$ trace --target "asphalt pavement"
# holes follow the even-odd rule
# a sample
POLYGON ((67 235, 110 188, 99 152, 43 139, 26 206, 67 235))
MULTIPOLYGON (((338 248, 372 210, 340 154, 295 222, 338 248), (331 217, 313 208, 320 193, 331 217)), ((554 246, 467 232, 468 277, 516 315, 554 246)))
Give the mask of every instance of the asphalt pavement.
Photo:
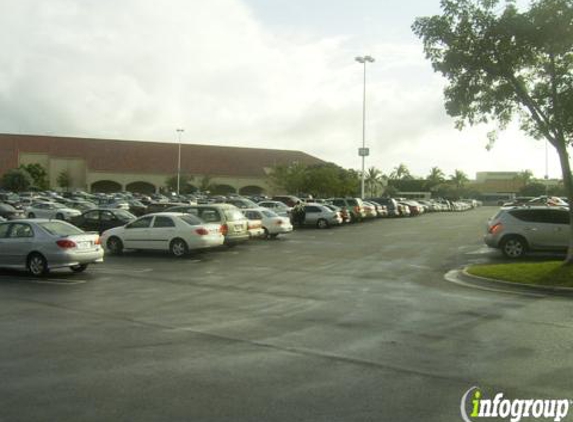
POLYGON ((482 241, 485 222, 496 210, 486 207, 462 213, 431 214, 410 219, 387 219, 325 230, 303 229, 282 238, 202 253, 180 260, 158 253, 128 252, 121 256, 106 256, 106 262, 77 275, 62 269, 39 281, 19 272, 0 271, 0 421, 229 421, 326 422, 375 421, 459 421, 462 395, 476 385, 488 396, 502 391, 509 398, 573 398, 570 386, 572 337, 571 302, 566 298, 495 291, 461 285, 446 280, 445 273, 471 263, 504 261, 499 252, 487 249, 482 241))

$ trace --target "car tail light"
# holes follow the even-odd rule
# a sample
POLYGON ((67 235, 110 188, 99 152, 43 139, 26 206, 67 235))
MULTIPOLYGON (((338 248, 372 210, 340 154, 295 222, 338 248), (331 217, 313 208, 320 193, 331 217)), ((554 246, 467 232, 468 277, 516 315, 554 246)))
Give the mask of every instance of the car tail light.
POLYGON ((94 245, 101 245, 101 241, 99 236, 97 236, 94 242, 94 245))
POLYGON ((283 224, 283 220, 280 219, 279 218, 276 222, 277 225, 281 225, 283 224))
POLYGON ((502 230, 503 229, 503 225, 501 223, 497 223, 489 228, 488 232, 491 234, 495 234, 502 230))
POLYGON ((220 230, 221 234, 226 235, 228 234, 228 226, 227 224, 223 224, 222 226, 221 224, 221 228, 220 230))
POLYGON ((361 208, 358 206, 357 205, 354 209, 355 213, 361 213, 361 208))
POLYGON ((209 233, 210 232, 206 229, 202 227, 201 228, 197 228, 195 231, 197 234, 202 236, 204 235, 208 235, 209 233))
POLYGON ((67 239, 63 239, 56 241, 57 245, 61 248, 66 249, 74 248, 77 246, 75 242, 71 240, 67 239))

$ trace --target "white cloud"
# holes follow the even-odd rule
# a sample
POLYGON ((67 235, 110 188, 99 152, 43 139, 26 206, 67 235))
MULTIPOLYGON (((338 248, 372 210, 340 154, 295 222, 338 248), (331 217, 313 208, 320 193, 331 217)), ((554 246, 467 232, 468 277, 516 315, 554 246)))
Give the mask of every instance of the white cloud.
MULTIPOLYGON (((239 0, 212 0, 208 2, 132 0, 113 1, 109 0, 2 0, 0 7, 0 132, 7 132, 175 141, 177 127, 185 127, 184 142, 298 149, 348 167, 360 167, 357 151, 362 137, 362 68, 353 60, 357 54, 372 54, 377 61, 367 67, 367 142, 374 154, 367 161, 387 171, 403 161, 416 173, 425 173, 433 166, 441 166, 448 172, 461 167, 471 174, 493 162, 500 170, 530 168, 528 155, 511 162, 491 158, 496 154, 483 155, 485 140, 480 131, 457 132, 443 110, 441 92, 443 83, 423 58, 421 47, 411 37, 398 44, 377 40, 367 50, 355 48, 361 42, 348 34, 321 36, 304 28, 284 27, 277 31, 257 20, 251 10, 239 0)), ((511 154, 511 149, 499 147, 500 154, 511 154)))

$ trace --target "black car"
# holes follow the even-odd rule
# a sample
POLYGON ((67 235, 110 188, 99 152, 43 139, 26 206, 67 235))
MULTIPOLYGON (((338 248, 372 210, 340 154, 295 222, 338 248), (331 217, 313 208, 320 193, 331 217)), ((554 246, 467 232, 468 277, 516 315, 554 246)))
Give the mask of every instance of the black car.
POLYGON ((8 220, 20 218, 25 218, 25 213, 21 210, 17 209, 11 205, 6 203, 0 203, 0 216, 8 220))
POLYGON ((72 219, 73 224, 85 231, 95 231, 100 234, 111 228, 124 225, 136 219, 136 216, 127 211, 120 209, 94 209, 86 211, 79 216, 72 219))

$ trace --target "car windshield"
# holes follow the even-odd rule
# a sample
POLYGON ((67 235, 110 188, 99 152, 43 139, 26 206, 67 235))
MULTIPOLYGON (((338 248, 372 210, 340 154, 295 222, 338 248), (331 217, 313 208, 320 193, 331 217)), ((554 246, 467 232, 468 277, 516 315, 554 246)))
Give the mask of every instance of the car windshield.
POLYGON ((204 221, 200 219, 200 218, 190 214, 186 214, 188 215, 180 216, 180 219, 189 225, 191 225, 191 226, 204 224, 204 221))
POLYGON ((4 211, 8 211, 12 212, 17 210, 16 209, 10 205, 8 204, 0 204, 0 210, 4 211))
POLYGON ((50 221, 48 222, 38 223, 38 225, 50 234, 58 236, 66 236, 84 234, 82 230, 72 225, 57 221, 50 221))

